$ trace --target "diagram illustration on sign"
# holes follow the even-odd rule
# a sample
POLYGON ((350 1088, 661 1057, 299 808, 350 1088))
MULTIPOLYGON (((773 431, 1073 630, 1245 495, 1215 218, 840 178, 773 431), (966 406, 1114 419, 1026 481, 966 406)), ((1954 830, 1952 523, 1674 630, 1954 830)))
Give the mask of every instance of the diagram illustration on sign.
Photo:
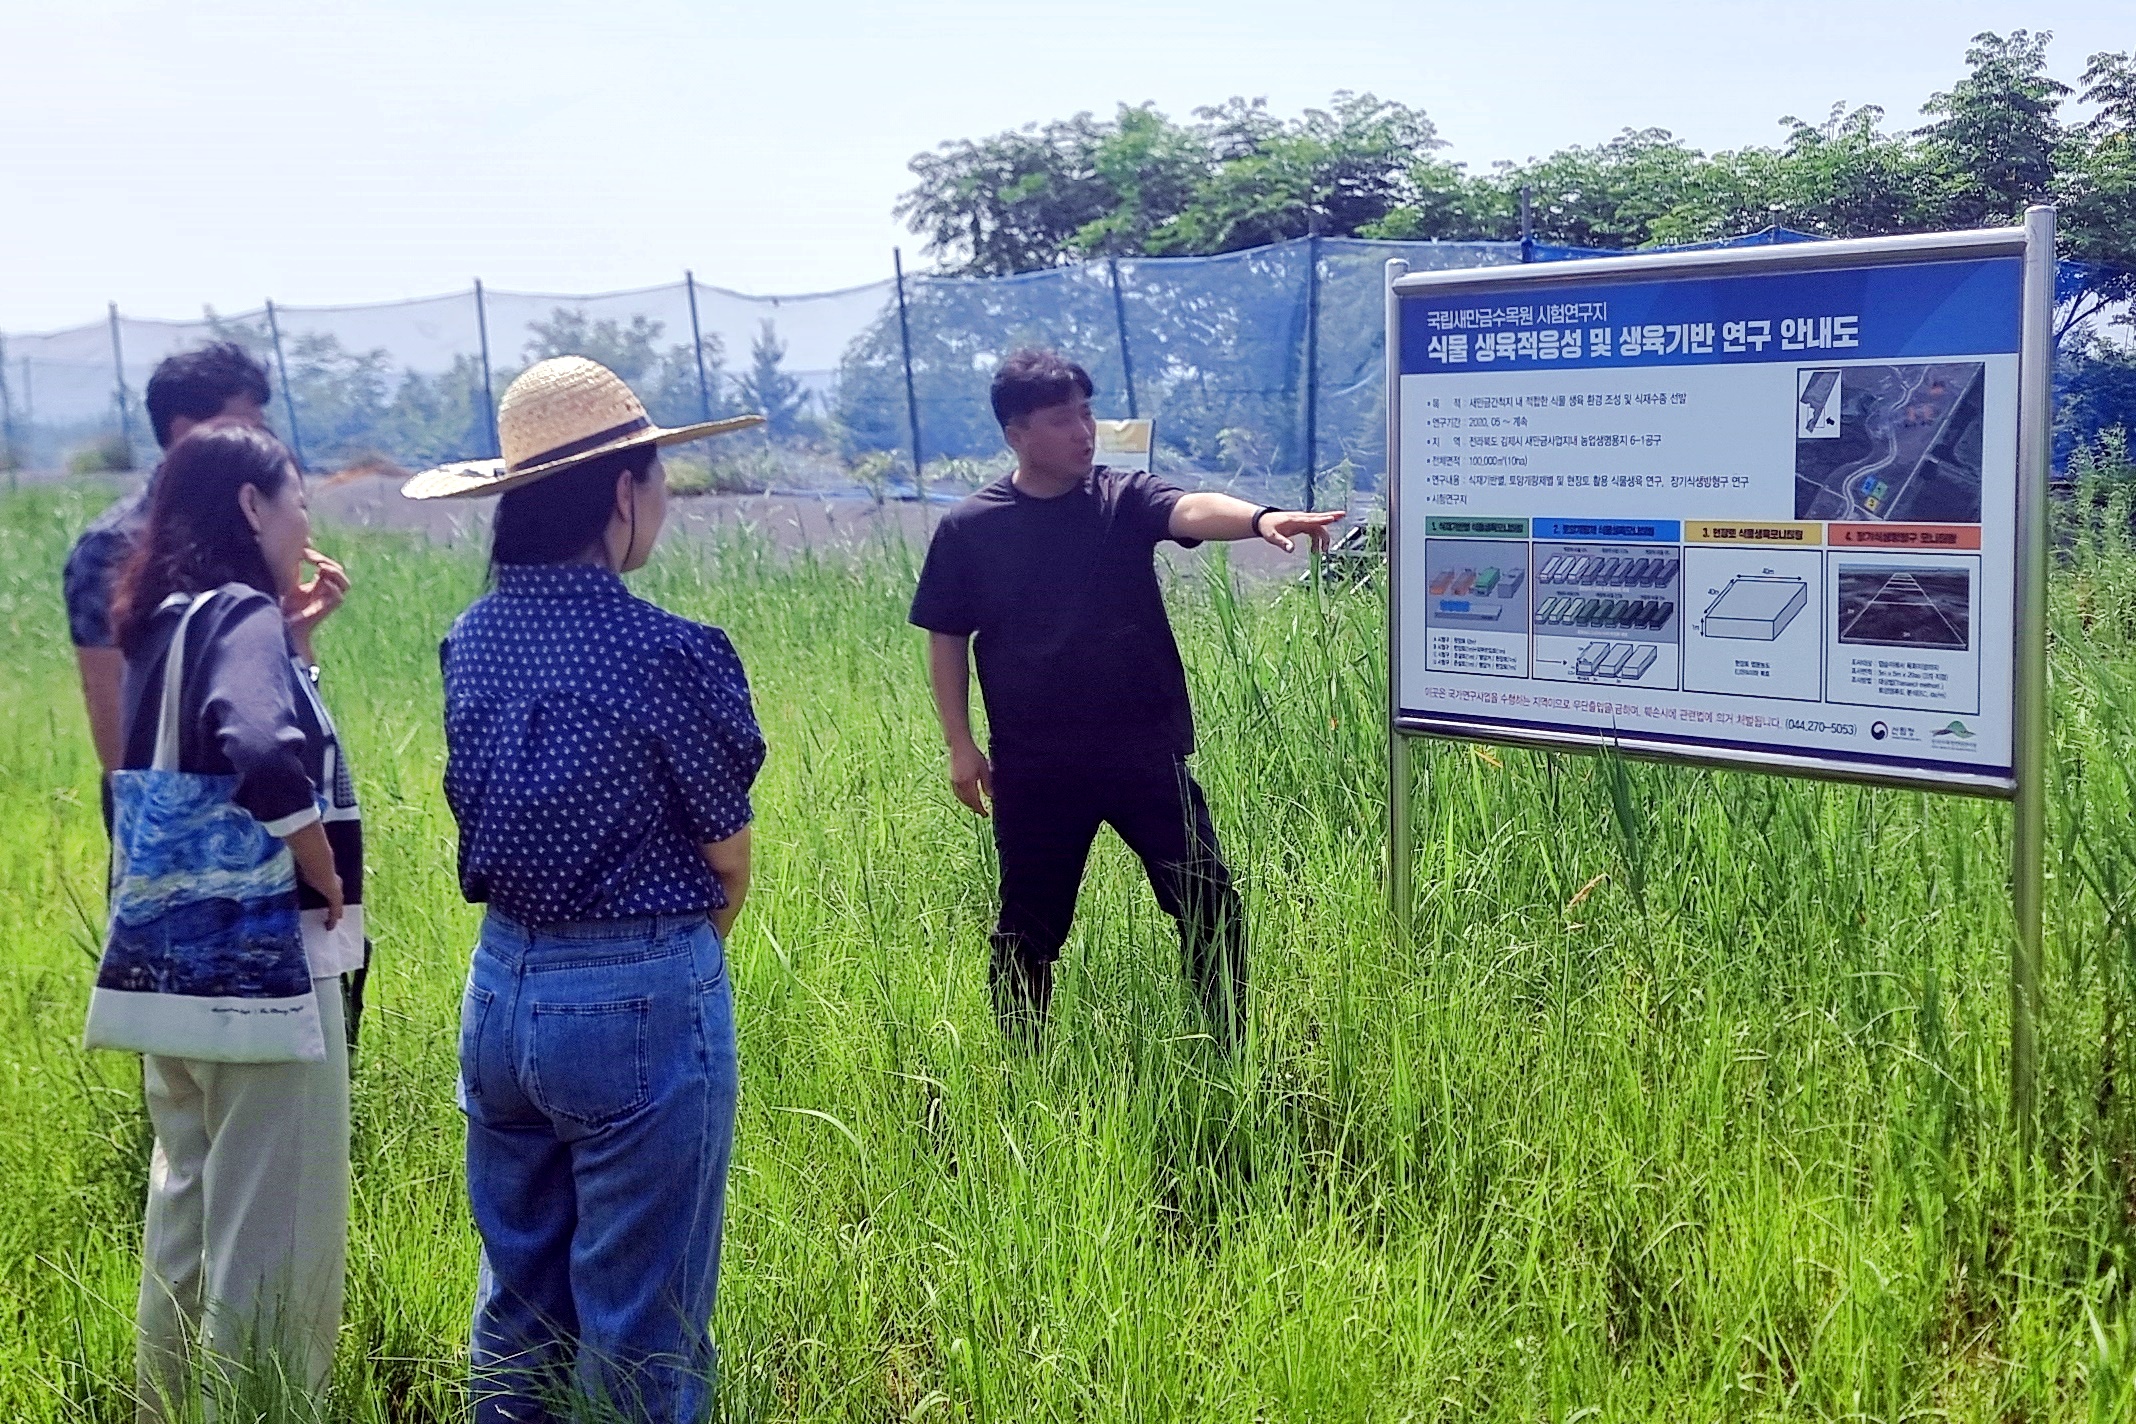
POLYGON ((1427 614, 1433 667, 1479 675, 1525 677, 1529 671, 1530 599, 1528 595, 1528 550, 1527 543, 1495 538, 1430 540, 1427 614))
POLYGON ((1950 362, 1922 365, 1873 365, 1799 372, 1797 419, 1795 518, 1854 521, 1979 522, 1981 515, 1984 367, 1980 362, 1950 362), (1836 425, 1826 428, 1827 415, 1836 416, 1836 425))
POLYGON ((1675 689, 1678 683, 1680 620, 1677 616, 1681 560, 1678 546, 1640 543, 1538 542, 1535 546, 1534 677, 1545 680, 1579 682, 1596 680, 1675 689))
POLYGON ((1700 632, 1702 637, 1776 641, 1808 602, 1808 583, 1801 578, 1740 576, 1733 579, 1706 609, 1701 621, 1700 632))
POLYGON ((1575 661, 1575 670, 1581 677, 1598 677, 1637 681, 1657 659, 1658 651, 1655 645, 1648 643, 1618 643, 1590 642, 1581 649, 1575 661))
POLYGON ((1799 392, 1797 412, 1797 439, 1835 439, 1842 433, 1839 412, 1841 373, 1838 369, 1804 369, 1798 374, 1799 392))

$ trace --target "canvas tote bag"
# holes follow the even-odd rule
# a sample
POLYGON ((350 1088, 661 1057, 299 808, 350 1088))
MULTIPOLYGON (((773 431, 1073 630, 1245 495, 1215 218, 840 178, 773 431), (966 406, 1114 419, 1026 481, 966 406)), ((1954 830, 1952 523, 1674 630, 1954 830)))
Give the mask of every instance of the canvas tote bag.
POLYGON ((187 605, 166 657, 152 766, 113 773, 113 867, 107 940, 90 1000, 85 1046, 218 1062, 324 1062, 325 1053, 319 1010, 302 941, 293 857, 286 845, 231 799, 238 777, 187 773, 178 770, 186 636, 193 615, 217 595, 213 590, 190 599, 175 593, 164 606, 187 605))

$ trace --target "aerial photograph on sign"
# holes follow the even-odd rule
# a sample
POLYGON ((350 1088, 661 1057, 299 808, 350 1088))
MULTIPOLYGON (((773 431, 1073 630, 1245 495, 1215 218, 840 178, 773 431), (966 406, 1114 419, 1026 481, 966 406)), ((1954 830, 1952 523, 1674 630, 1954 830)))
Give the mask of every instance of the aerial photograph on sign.
POLYGON ((1927 364, 1806 368, 1798 376, 1795 518, 1802 519, 1968 523, 1980 521, 1984 368, 1977 361, 1927 364))

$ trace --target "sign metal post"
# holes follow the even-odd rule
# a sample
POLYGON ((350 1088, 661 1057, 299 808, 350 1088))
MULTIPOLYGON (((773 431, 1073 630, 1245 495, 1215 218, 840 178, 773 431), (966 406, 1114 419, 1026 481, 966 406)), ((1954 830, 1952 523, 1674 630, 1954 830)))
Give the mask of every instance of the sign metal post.
POLYGON ((2056 274, 2053 207, 2035 206, 2026 212, 2018 438, 2018 489, 2016 535, 2013 859, 2012 876, 2015 929, 2011 973, 2011 1111, 2028 1150, 2036 1123, 2039 990, 2044 934, 2045 775, 2048 716, 2046 627, 2049 536, 2048 480, 2051 463, 2053 337, 2052 320, 2056 274))
POLYGON ((1394 652, 1400 645, 1401 611, 1400 584, 1396 572, 1401 494, 1401 428, 1399 404, 1401 334, 1397 282, 1409 272, 1407 262, 1396 257, 1385 263, 1386 313, 1385 350, 1388 397, 1388 416, 1385 497, 1387 524, 1389 654, 1387 668, 1390 711, 1388 885, 1397 936, 1406 937, 1413 922, 1413 837, 1411 819, 1412 771, 1408 739, 1400 727, 1399 661, 1394 652))

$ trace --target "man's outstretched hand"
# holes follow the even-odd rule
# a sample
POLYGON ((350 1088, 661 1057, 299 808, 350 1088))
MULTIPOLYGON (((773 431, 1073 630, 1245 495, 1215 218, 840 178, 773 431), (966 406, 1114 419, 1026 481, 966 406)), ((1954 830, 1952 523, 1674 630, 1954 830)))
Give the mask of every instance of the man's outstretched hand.
POLYGON ((1286 552, 1294 552, 1296 536, 1304 536, 1321 552, 1326 552, 1331 545, 1330 526, 1346 517, 1346 511, 1305 512, 1301 511, 1275 511, 1264 516, 1260 522, 1261 538, 1286 552))
POLYGON ((1312 512, 1269 508, 1255 528, 1256 506, 1234 496, 1211 491, 1183 493, 1174 501, 1167 528, 1169 537, 1181 540, 1239 541, 1257 536, 1287 552, 1294 552, 1297 537, 1308 538, 1317 549, 1324 551, 1330 546, 1329 527, 1346 517, 1346 511, 1312 512))
POLYGON ((990 817, 989 803, 993 795, 991 768, 989 760, 974 743, 966 742, 950 750, 950 777, 955 795, 971 811, 982 818, 990 817))

